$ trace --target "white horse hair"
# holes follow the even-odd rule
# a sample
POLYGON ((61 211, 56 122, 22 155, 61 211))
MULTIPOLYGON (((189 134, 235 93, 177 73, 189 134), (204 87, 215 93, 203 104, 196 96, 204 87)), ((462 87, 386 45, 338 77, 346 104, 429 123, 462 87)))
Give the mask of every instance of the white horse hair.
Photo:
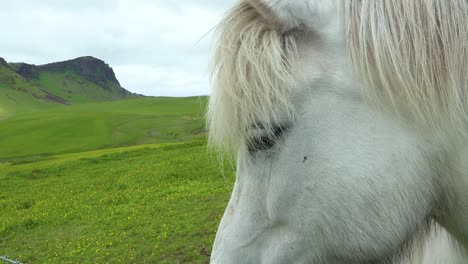
POLYGON ((467 135, 468 59, 468 4, 466 0, 242 0, 235 5, 218 27, 218 36, 212 69, 213 90, 207 115, 210 145, 237 155, 237 178, 231 200, 220 224, 212 254, 213 263, 467 263, 463 256, 468 247, 468 139, 467 135))
POLYGON ((442 133, 465 131, 468 84, 468 75, 466 71, 468 64, 468 4, 466 0, 443 1, 437 0, 418 0, 416 1, 344 1, 347 27, 347 44, 354 71, 359 79, 365 84, 365 91, 369 98, 389 101, 394 110, 413 115, 409 118, 415 121, 424 121, 433 128, 443 128, 442 133))
POLYGON ((212 72, 215 77, 214 83, 215 88, 209 102, 208 118, 209 122, 210 140, 214 145, 230 148, 237 147, 246 136, 247 127, 260 122, 268 131, 272 131, 274 124, 280 122, 280 110, 286 111, 288 119, 292 111, 289 96, 293 81, 289 60, 296 52, 295 41, 293 37, 272 29, 249 3, 241 3, 231 11, 219 27, 219 33, 220 37, 217 51, 215 55, 212 72))

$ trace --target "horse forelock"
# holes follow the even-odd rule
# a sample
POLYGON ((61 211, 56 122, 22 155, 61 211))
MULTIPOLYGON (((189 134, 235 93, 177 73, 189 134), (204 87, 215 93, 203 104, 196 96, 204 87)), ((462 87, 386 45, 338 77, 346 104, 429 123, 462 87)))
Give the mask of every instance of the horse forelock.
POLYGON ((468 81, 468 2, 464 0, 411 0, 405 1, 367 0, 346 0, 344 6, 346 29, 346 41, 351 62, 357 77, 364 85, 364 92, 371 100, 398 112, 415 121, 421 121, 432 129, 465 131, 468 81))
MULTIPOLYGON (((467 121, 468 73, 468 4, 466 0, 418 0, 412 1, 360 0, 345 0, 339 4, 343 12, 346 29, 346 43, 350 61, 356 76, 363 86, 363 93, 371 102, 394 111, 435 130, 458 131, 465 135, 467 121)), ((295 79, 291 63, 296 53, 296 40, 263 17, 261 10, 250 3, 256 1, 240 1, 226 16, 217 28, 217 42, 211 70, 213 90, 207 114, 210 144, 230 149, 235 148, 246 139, 250 126, 259 125, 270 132, 284 115, 292 117, 294 110, 289 98, 295 79)))
POLYGON ((253 126, 262 127, 266 133, 274 133, 275 124, 280 123, 282 118, 291 116, 294 112, 289 100, 289 93, 293 84, 294 80, 290 65, 290 59, 295 53, 295 41, 292 36, 279 30, 263 18, 258 9, 246 2, 240 2, 232 9, 218 26, 216 47, 211 70, 213 89, 207 114, 207 123, 209 131, 209 141, 211 145, 225 148, 231 150, 235 150, 241 142, 245 141, 249 130, 253 126))

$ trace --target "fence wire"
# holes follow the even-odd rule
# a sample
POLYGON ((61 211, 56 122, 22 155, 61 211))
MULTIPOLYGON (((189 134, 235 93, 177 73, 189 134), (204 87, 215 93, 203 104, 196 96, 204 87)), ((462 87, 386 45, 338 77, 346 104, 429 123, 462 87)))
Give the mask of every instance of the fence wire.
POLYGON ((21 262, 17 260, 12 260, 8 258, 6 257, 8 256, 0 256, 0 260, 2 260, 6 263, 13 264, 21 264, 21 262))

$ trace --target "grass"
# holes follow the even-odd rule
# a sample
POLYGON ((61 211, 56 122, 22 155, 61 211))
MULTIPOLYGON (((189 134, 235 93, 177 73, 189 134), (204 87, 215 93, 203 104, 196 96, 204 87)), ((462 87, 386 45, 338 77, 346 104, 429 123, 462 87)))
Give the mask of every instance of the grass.
POLYGON ((46 94, 38 88, 32 85, 25 79, 10 69, 1 65, 0 66, 0 120, 9 117, 16 115, 34 112, 52 107, 54 104, 45 102, 35 97, 42 97, 46 94))
POLYGON ((195 141, 190 143, 138 146, 61 155, 27 162, 19 165, 0 165, 0 209, 0 254, 19 259, 25 263, 207 263, 217 226, 229 197, 234 178, 231 170, 221 170, 219 164, 206 153, 205 141, 195 141))
POLYGON ((58 154, 88 151, 90 150, 155 143, 184 142, 204 137, 204 107, 207 99, 203 97, 179 98, 155 98, 151 97, 98 103, 90 103, 56 107, 47 107, 37 111, 13 116, 2 120, 0 124, 0 162, 24 159, 33 156, 48 156, 58 154))
POLYGON ((114 99, 119 99, 118 94, 112 91, 106 90, 78 75, 70 71, 58 72, 41 71, 36 82, 35 82, 37 86, 43 87, 47 87, 47 90, 55 95, 64 99, 71 103, 84 103, 92 101, 108 101, 114 99))
POLYGON ((40 85, 46 85, 59 94, 66 88, 73 93, 78 88, 72 76, 40 76, 38 84, 32 85, 14 73, 9 72, 0 84, 0 255, 6 255, 23 263, 207 263, 218 224, 231 193, 234 177, 233 169, 227 165, 223 167, 206 152, 204 126, 205 97, 179 98, 140 98, 105 102, 83 103, 88 99, 74 96, 71 105, 50 104, 32 96, 40 85), (64 87, 62 80, 69 82, 64 87))

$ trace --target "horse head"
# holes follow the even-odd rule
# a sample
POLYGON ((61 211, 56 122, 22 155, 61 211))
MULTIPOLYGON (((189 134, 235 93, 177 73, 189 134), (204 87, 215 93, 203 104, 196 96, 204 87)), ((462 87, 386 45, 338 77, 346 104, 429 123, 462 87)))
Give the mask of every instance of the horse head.
POLYGON ((394 1, 374 0, 244 0, 238 2, 227 14, 218 27, 218 37, 212 66, 213 90, 207 114, 210 144, 225 153, 235 153, 237 160, 237 179, 232 196, 219 228, 212 255, 212 263, 395 263, 419 257, 417 253, 436 222, 445 228, 463 245, 468 245, 467 179, 468 171, 459 166, 465 143, 465 107, 468 85, 467 69, 468 43, 468 6, 465 0, 394 1))

